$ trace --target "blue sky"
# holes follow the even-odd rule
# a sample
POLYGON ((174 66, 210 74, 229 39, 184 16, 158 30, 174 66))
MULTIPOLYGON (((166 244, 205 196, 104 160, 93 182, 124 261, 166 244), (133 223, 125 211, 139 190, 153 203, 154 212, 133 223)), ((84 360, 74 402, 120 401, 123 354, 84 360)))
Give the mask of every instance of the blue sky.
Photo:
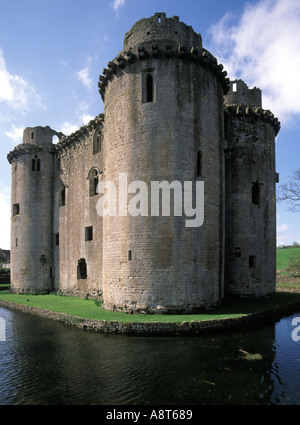
MULTIPOLYGON (((257 86, 263 90, 263 107, 272 111, 280 119, 282 127, 276 141, 276 167, 280 177, 280 183, 287 182, 295 170, 300 167, 300 81, 299 77, 300 61, 300 2, 293 0, 208 0, 0 0, 0 248, 10 249, 10 166, 6 158, 8 152, 21 142, 23 129, 28 127, 49 125, 53 129, 69 134, 104 110, 97 86, 99 75, 110 60, 114 58, 122 48, 124 35, 137 20, 151 16, 156 12, 165 12, 168 18, 175 15, 202 35, 203 45, 223 64, 231 79, 242 78, 250 88, 257 86)), ((291 212, 287 203, 277 204, 277 245, 300 241, 299 213, 291 212)))

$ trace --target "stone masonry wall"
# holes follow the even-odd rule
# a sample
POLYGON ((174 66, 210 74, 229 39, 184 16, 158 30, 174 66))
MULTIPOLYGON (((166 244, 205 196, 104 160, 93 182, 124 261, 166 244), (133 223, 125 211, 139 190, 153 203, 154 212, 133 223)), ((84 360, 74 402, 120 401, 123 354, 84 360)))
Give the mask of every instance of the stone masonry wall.
MULTIPOLYGON (((141 180, 150 188, 152 181, 180 182, 201 180, 205 182, 205 217, 203 226, 196 228, 186 228, 185 217, 130 217, 104 217, 104 307, 110 309, 154 311, 160 309, 167 311, 187 310, 217 304, 223 295, 223 122, 223 89, 220 79, 206 67, 178 57, 178 45, 174 42, 167 49, 165 40, 172 40, 174 28, 156 33, 156 26, 150 21, 148 27, 156 41, 156 46, 146 42, 136 47, 135 41, 141 42, 139 31, 135 40, 134 30, 130 37, 132 63, 127 63, 125 69, 117 67, 120 57, 125 57, 124 50, 110 66, 112 71, 102 93, 105 101, 104 160, 104 179, 113 182, 118 189, 119 173, 126 173, 129 182, 141 180), (153 102, 143 102, 143 80, 146 73, 151 73, 154 87, 153 102), (202 153, 203 169, 199 177, 196 171, 197 151, 202 153)), ((185 46, 188 53, 193 46, 185 46)), ((164 26, 164 20, 159 25, 164 26)), ((125 44, 128 48, 128 38, 125 44)))

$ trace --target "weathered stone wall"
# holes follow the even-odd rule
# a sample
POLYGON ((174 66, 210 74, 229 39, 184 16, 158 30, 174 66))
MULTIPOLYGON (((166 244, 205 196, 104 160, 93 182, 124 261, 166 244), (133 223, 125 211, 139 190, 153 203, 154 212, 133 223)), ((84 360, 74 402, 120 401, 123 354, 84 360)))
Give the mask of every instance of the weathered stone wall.
POLYGON ((94 153, 93 147, 95 139, 102 127, 102 118, 99 117, 85 127, 81 133, 68 138, 62 139, 58 147, 54 200, 55 209, 54 222, 54 235, 53 246, 56 266, 55 283, 55 288, 67 293, 73 293, 79 295, 100 296, 102 292, 102 218, 97 214, 96 205, 100 195, 90 193, 90 180, 93 179, 92 172, 96 169, 100 181, 102 170, 103 153, 102 146, 100 152, 94 153), (81 275, 79 268, 79 260, 84 260, 86 264, 86 276, 81 275), (60 205, 60 191, 65 185, 65 205, 60 205), (92 234, 87 234, 86 227, 92 227, 92 234))
POLYGON ((139 43, 150 43, 152 44, 158 40, 164 40, 172 44, 175 43, 178 45, 187 46, 194 46, 202 47, 202 39, 200 34, 196 34, 192 27, 187 25, 183 22, 179 22, 179 17, 175 16, 167 18, 165 13, 156 13, 155 15, 149 18, 144 18, 135 23, 125 35, 124 38, 124 49, 128 49, 136 47, 139 43))
POLYGON ((36 127, 24 129, 23 144, 16 147, 8 159, 12 162, 12 203, 11 220, 12 224, 11 231, 11 288, 13 292, 31 291, 36 292, 46 292, 52 289, 52 269, 53 265, 52 252, 52 228, 53 206, 52 202, 53 184, 53 159, 52 136, 56 133, 49 128, 36 127))
POLYGON ((234 80, 230 81, 230 89, 228 93, 224 97, 224 102, 227 106, 232 105, 245 105, 249 107, 262 107, 262 100, 261 89, 254 87, 253 89, 249 89, 247 85, 244 81, 239 79, 234 80))
MULTIPOLYGON (((129 182, 142 180, 150 191, 152 181, 180 182, 201 180, 205 182, 205 217, 203 227, 187 228, 185 224, 186 217, 150 217, 150 204, 147 217, 133 217, 128 214, 124 217, 104 217, 104 238, 103 242, 104 268, 104 307, 108 309, 133 310, 187 310, 216 304, 223 296, 223 100, 222 79, 207 66, 191 57, 192 48, 200 50, 200 38, 195 35, 191 40, 189 28, 184 41, 198 42, 198 45, 185 45, 183 51, 177 43, 175 29, 182 35, 182 25, 174 21, 170 27, 163 21, 159 23, 152 19, 138 24, 137 35, 134 26, 130 36, 130 61, 124 63, 126 52, 122 51, 110 66, 111 72, 105 72, 108 82, 103 79, 100 90, 105 100, 105 120, 104 179, 113 182, 119 190, 118 180, 120 173, 126 173, 129 182), (153 100, 144 102, 143 80, 146 73, 151 73, 153 80, 153 100), (141 46, 141 34, 140 27, 145 25, 156 42, 155 48, 146 40, 141 46), (197 176, 197 151, 202 155, 202 175, 197 176), (130 250, 132 259, 127 258, 130 250)), ((129 47, 129 38, 126 37, 125 47, 129 47)))
POLYGON ((275 293, 276 281, 276 199, 275 138, 278 124, 272 115, 260 109, 245 108, 237 107, 226 107, 225 118, 225 131, 228 143, 225 156, 226 182, 226 248, 225 271, 225 283, 227 292, 246 296, 260 296, 275 293))

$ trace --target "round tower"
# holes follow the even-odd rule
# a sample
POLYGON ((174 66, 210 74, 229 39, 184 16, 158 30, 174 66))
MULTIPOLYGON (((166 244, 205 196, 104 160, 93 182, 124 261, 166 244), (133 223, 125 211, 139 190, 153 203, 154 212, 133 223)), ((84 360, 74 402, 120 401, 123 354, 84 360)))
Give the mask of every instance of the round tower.
MULTIPOLYGON (((223 298, 224 247, 223 126, 223 96, 228 90, 228 81, 223 68, 211 54, 202 47, 201 35, 195 33, 192 28, 179 21, 178 17, 166 18, 165 13, 158 13, 150 18, 138 21, 124 37, 124 49, 108 66, 100 77, 99 91, 104 101, 105 108, 103 181, 112 183, 116 196, 116 207, 105 211, 103 222, 103 244, 104 308, 128 311, 166 312, 179 311, 189 311, 217 304, 223 298), (192 187, 194 216, 188 208, 188 192, 192 187), (162 181, 165 188, 162 197, 157 197, 157 187, 162 181), (201 198, 201 186, 200 182, 204 182, 204 199, 201 198), (201 207, 204 207, 204 221, 201 220, 201 207), (171 200, 168 207, 168 193, 171 200)), ((106 185, 106 195, 111 186, 106 185)))
POLYGON ((275 138, 280 128, 280 124, 271 112, 262 109, 261 98, 261 92, 258 88, 250 89, 241 79, 230 82, 230 91, 224 99, 225 105, 225 134, 227 141, 227 147, 225 151, 226 209, 226 226, 225 289, 227 293, 243 296, 263 296, 275 293, 276 281, 276 185, 277 177, 275 167, 275 138))
POLYGON ((11 247, 11 291, 19 293, 27 292, 40 293, 47 292, 52 289, 53 271, 52 257, 53 219, 53 152, 52 137, 57 133, 48 127, 25 128, 23 135, 23 144, 19 145, 8 155, 8 159, 12 166, 12 177, 11 202, 12 206, 11 247))

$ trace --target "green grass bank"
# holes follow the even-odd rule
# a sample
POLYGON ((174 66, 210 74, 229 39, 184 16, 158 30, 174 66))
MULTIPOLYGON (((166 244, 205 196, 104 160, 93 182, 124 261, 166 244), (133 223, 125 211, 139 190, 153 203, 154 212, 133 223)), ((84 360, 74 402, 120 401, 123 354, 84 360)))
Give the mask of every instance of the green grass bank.
POLYGON ((280 292, 271 297, 262 299, 239 299, 233 298, 227 299, 224 303, 213 310, 206 311, 196 314, 168 315, 160 314, 154 314, 150 315, 144 314, 138 314, 132 315, 119 312, 113 312, 104 310, 95 300, 87 299, 83 299, 71 296, 62 296, 53 294, 43 295, 26 295, 10 294, 9 291, 0 291, 0 301, 21 304, 27 307, 43 309, 76 317, 86 319, 106 321, 116 321, 124 323, 135 322, 175 322, 180 323, 189 321, 198 321, 217 320, 240 317, 280 307, 291 304, 300 304, 300 293, 280 292))
MULTIPOLYGON (((300 257, 300 248, 277 249, 277 293, 273 296, 266 298, 226 298, 221 305, 212 310, 207 310, 194 314, 150 314, 136 314, 132 315, 119 312, 113 312, 104 310, 99 302, 92 299, 86 299, 54 293, 45 295, 13 294, 7 289, 0 290, 0 305, 40 315, 83 327, 90 327, 90 324, 86 325, 88 321, 95 323, 114 324, 114 330, 117 323, 123 329, 122 333, 126 333, 130 326, 145 326, 144 332, 147 332, 147 326, 158 324, 157 333, 165 326, 173 324, 178 331, 181 325, 203 323, 227 323, 246 319, 251 316, 264 317, 271 317, 273 312, 288 313, 294 309, 300 311, 300 275, 297 268, 300 257)), ((96 324, 91 327, 100 326, 96 324)), ((173 329, 169 327, 170 332, 173 329)))

